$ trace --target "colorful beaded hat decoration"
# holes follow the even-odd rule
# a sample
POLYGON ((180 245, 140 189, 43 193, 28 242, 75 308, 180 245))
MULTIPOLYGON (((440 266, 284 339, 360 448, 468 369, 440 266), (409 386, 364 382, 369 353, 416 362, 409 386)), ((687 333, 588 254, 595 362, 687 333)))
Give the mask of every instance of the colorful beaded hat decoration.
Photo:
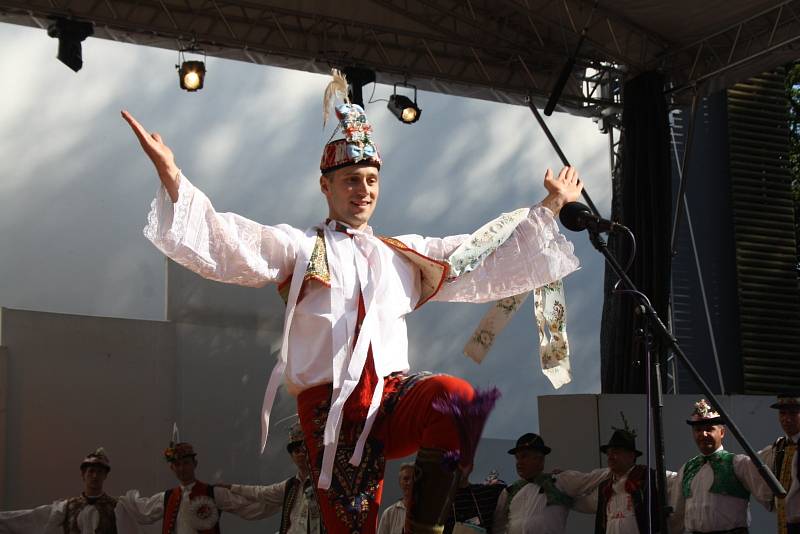
POLYGON ((345 138, 328 141, 324 148, 321 159, 320 169, 323 174, 351 165, 362 164, 374 165, 380 170, 381 160, 377 147, 372 138, 373 129, 366 116, 362 107, 356 104, 352 104, 348 98, 347 83, 346 79, 340 71, 332 69, 332 80, 326 88, 323 100, 323 128, 327 123, 330 110, 338 95, 345 102, 335 106, 335 113, 339 123, 333 133, 331 139, 341 130, 345 138))
POLYGON ((694 404, 694 409, 690 417, 686 422, 690 425, 712 425, 723 424, 721 416, 705 399, 701 399, 694 404))

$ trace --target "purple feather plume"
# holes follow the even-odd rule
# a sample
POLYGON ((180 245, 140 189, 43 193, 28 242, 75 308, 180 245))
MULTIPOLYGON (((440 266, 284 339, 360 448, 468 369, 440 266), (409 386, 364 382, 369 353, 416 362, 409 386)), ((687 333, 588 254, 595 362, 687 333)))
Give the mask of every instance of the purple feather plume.
POLYGON ((497 388, 492 388, 485 391, 476 389, 474 397, 471 402, 456 394, 448 394, 434 401, 433 408, 443 414, 448 414, 452 416, 458 431, 461 448, 458 452, 453 451, 446 457, 453 463, 457 462, 462 466, 467 466, 472 464, 485 423, 497 400, 501 395, 497 388))

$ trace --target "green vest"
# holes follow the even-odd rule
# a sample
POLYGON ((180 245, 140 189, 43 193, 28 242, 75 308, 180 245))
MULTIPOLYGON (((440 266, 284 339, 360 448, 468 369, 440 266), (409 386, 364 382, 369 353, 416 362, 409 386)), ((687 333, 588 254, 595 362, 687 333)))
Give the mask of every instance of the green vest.
POLYGON ((749 500, 750 493, 736 476, 733 465, 734 454, 728 451, 720 450, 708 456, 698 455, 687 462, 684 468, 682 483, 683 494, 685 498, 691 497, 691 482, 705 463, 710 463, 714 476, 713 482, 709 492, 749 500))

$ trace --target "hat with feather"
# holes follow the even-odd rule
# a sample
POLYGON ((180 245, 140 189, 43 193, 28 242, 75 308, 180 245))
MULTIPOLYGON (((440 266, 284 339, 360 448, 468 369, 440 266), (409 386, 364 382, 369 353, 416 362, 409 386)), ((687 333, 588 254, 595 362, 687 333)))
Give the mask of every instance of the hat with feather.
POLYGON ((331 140, 324 147, 319 168, 323 174, 352 165, 373 165, 380 169, 382 161, 376 145, 373 139, 373 130, 361 106, 351 103, 348 96, 348 85, 345 77, 338 69, 332 69, 332 81, 326 87, 323 100, 323 128, 325 128, 332 106, 339 123, 331 136, 331 140), (333 139, 339 132, 343 134, 343 138, 333 139), (342 98, 343 103, 335 105, 337 98, 342 98))

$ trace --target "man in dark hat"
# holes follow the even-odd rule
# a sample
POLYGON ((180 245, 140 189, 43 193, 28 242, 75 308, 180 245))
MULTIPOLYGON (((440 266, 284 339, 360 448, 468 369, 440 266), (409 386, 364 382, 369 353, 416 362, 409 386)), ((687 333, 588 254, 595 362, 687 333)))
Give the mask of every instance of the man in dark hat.
POLYGON ((582 184, 575 168, 565 167, 557 175, 548 169, 543 180, 547 194, 539 204, 502 215, 474 234, 432 239, 413 234, 394 238, 376 236, 369 224, 379 199, 382 161, 364 110, 346 98, 348 82, 336 70, 323 98, 325 118, 337 93, 345 100, 334 108, 343 137, 326 143, 321 155, 319 185, 328 205, 327 219, 303 231, 286 224, 264 226, 235 214, 217 212, 207 197, 183 175, 172 152, 157 133, 150 134, 128 112, 122 112, 154 166, 162 185, 152 206, 145 234, 165 255, 207 279, 253 287, 275 284, 286 302, 282 349, 269 379, 262 410, 262 448, 266 441, 270 412, 278 387, 285 383, 290 394, 295 395, 325 527, 330 534, 375 533, 385 461, 417 453, 414 487, 407 517, 406 534, 440 534, 461 470, 472 462, 482 428, 498 392, 477 392, 466 381, 446 375, 410 374, 405 316, 431 300, 466 302, 496 301, 531 291, 564 278, 579 266, 571 245, 559 231, 555 218, 563 205, 579 198, 582 184))
POLYGON ((650 489, 654 497, 651 503, 652 523, 648 523, 647 504, 647 466, 636 464, 636 460, 642 453, 636 448, 636 433, 628 425, 627 420, 623 417, 624 428, 613 428, 613 433, 608 443, 600 447, 600 451, 606 455, 608 468, 594 470, 588 473, 582 473, 575 471, 563 471, 557 475, 559 484, 565 491, 573 495, 591 493, 581 498, 581 511, 596 513, 595 534, 642 534, 659 531, 655 472, 651 471, 650 489))
POLYGON ((774 473, 788 493, 785 498, 775 498, 774 505, 777 517, 778 534, 800 534, 800 468, 797 457, 798 440, 800 439, 800 394, 795 393, 778 394, 776 402, 769 407, 778 411, 778 419, 784 434, 773 443, 759 452, 765 464, 772 469, 774 473))
POLYGON ((227 489, 218 485, 212 485, 197 480, 195 472, 198 465, 197 456, 191 444, 186 442, 171 443, 164 453, 164 457, 173 473, 179 482, 178 486, 156 494, 150 497, 139 497, 138 492, 130 492, 118 500, 140 524, 149 524, 162 520, 162 534, 220 534, 220 518, 222 511, 231 512, 245 519, 261 519, 262 515, 262 506, 232 493, 227 489))
POLYGON ((514 448, 507 452, 515 456, 517 472, 520 478, 501 492, 495 511, 493 534, 562 534, 565 530, 569 509, 573 504, 573 498, 561 489, 556 476, 544 472, 545 458, 551 451, 540 436, 534 433, 526 433, 518 439, 514 448))
POLYGON ((279 534, 319 534, 323 531, 320 513, 313 489, 307 453, 302 430, 298 422, 289 428, 289 438, 286 448, 297 470, 297 474, 281 482, 269 485, 219 485, 231 490, 233 494, 241 496, 262 506, 262 513, 259 518, 265 518, 281 512, 279 534))
POLYGON ((692 435, 700 453, 683 465, 674 481, 675 486, 670 493, 670 503, 673 509, 670 519, 670 532, 682 532, 686 530, 696 533, 737 534, 747 534, 750 520, 749 507, 750 494, 767 508, 773 496, 748 456, 725 451, 722 444, 726 429, 719 413, 711 407, 704 398, 694 404, 694 410, 687 422, 692 428, 692 435))
POLYGON ((110 460, 102 446, 86 456, 80 464, 80 470, 84 488, 79 496, 59 501, 30 510, 6 512, 0 512, 0 532, 14 534, 28 534, 36 532, 72 534, 107 534, 134 533, 139 531, 138 526, 118 504, 118 499, 104 493, 104 483, 111 469, 110 460))

